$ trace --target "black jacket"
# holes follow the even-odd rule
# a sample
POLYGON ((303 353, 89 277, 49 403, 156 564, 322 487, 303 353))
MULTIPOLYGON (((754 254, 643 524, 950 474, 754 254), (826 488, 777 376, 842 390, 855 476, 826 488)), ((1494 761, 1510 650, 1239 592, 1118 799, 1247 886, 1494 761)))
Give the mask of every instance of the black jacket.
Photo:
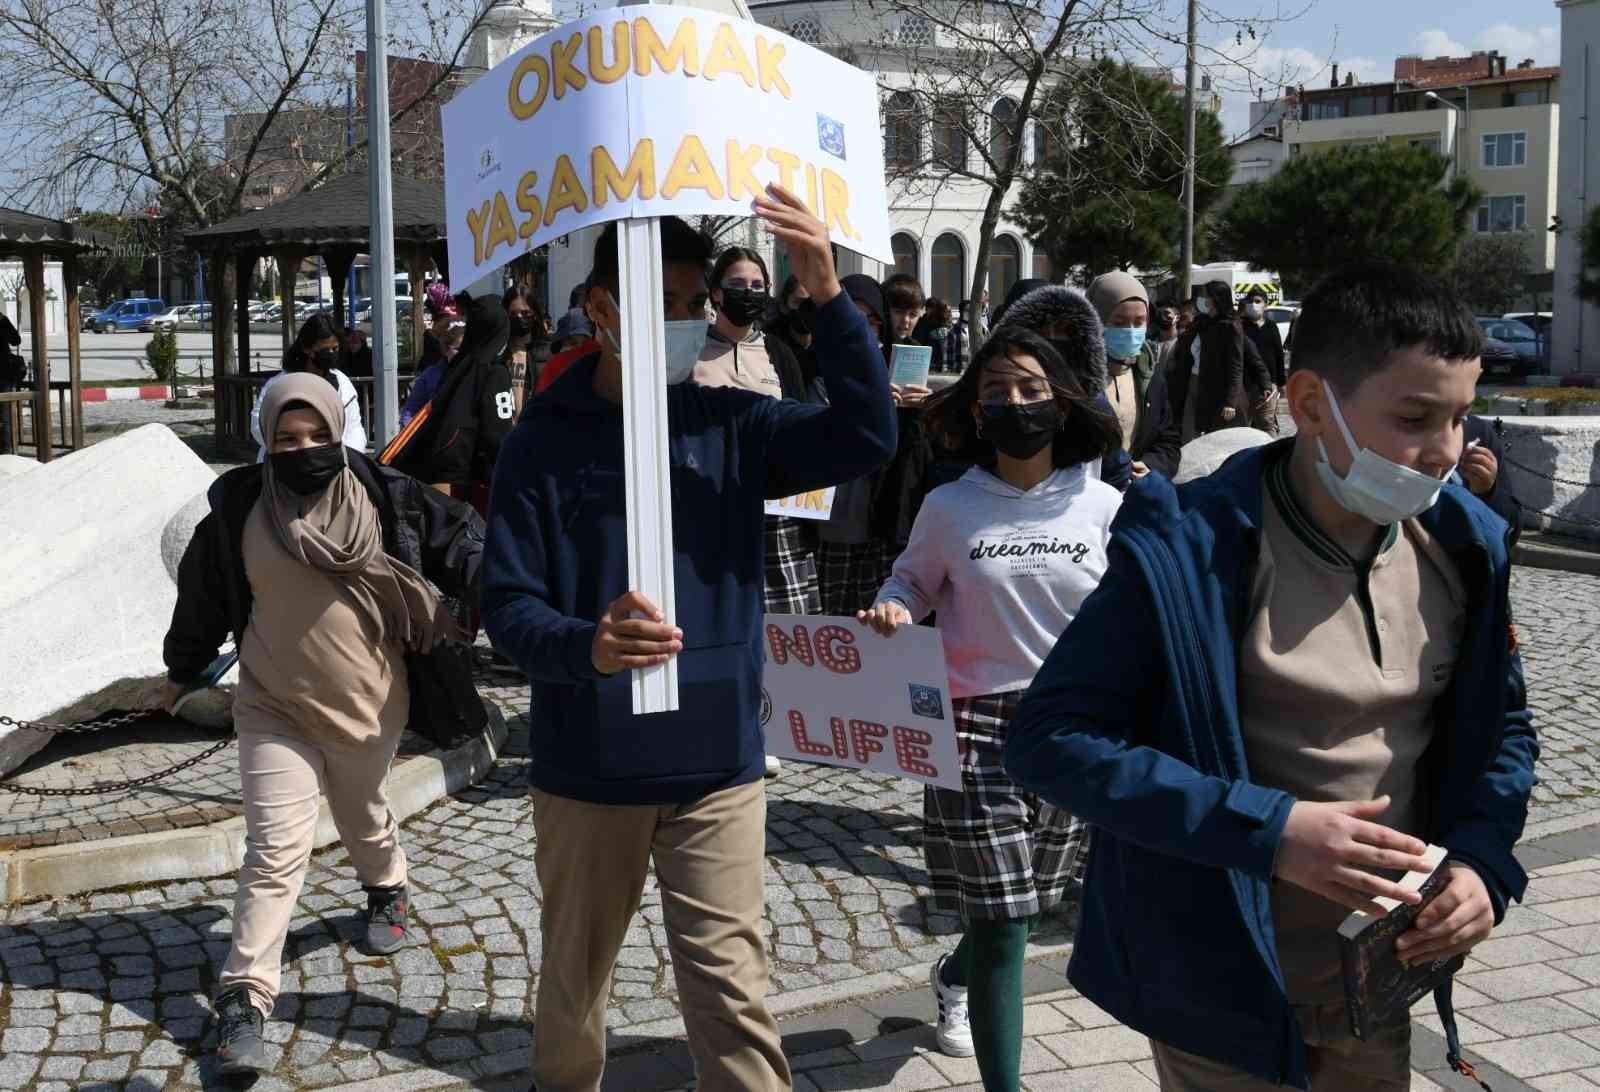
POLYGON ((1152 366, 1149 379, 1141 394, 1129 453, 1133 460, 1143 462, 1152 470, 1174 479, 1181 464, 1181 422, 1173 419, 1168 390, 1168 368, 1155 362, 1154 349, 1148 345, 1144 351, 1149 353, 1152 366))
POLYGON ((515 406, 510 372, 502 357, 509 338, 509 318, 497 298, 485 296, 471 301, 461 349, 446 369, 438 389, 430 401, 429 418, 390 465, 427 483, 463 486, 489 480, 503 440, 515 424, 515 406))
MULTIPOLYGON (((227 471, 207 491, 211 512, 199 523, 179 565, 177 601, 163 650, 170 680, 184 685, 203 674, 230 635, 238 645, 249 622, 253 600, 243 561, 242 538, 245 524, 261 493, 262 465, 254 464, 227 471)), ((447 593, 476 603, 479 567, 484 541, 484 523, 469 506, 356 452, 348 451, 349 465, 378 508, 386 552, 420 572, 447 593)))
POLYGON ((1521 533, 1522 506, 1510 488, 1502 440, 1493 420, 1477 415, 1468 415, 1464 425, 1464 444, 1476 441, 1494 455, 1499 467, 1495 485, 1488 494, 1472 494, 1507 522, 1511 530, 1509 547, 1514 550, 1521 533))
POLYGON ((1191 331, 1180 336, 1169 360, 1169 387, 1172 414, 1181 426, 1193 361, 1192 349, 1198 337, 1201 351, 1198 400, 1196 406, 1196 427, 1199 434, 1249 425, 1251 404, 1272 387, 1272 379, 1265 361, 1235 319, 1200 317, 1191 331), (1223 411, 1231 406, 1235 412, 1231 419, 1223 418, 1223 411))
POLYGON ((1268 320, 1258 325, 1246 318, 1242 323, 1243 332, 1258 352, 1274 385, 1282 388, 1287 381, 1285 348, 1276 323, 1268 320))

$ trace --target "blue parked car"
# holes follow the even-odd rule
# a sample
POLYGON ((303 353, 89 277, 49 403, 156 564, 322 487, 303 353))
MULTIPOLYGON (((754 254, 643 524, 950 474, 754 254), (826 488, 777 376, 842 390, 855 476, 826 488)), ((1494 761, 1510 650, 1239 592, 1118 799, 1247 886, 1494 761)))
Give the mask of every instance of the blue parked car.
POLYGON ((118 301, 92 316, 88 324, 90 330, 97 333, 125 331, 137 331, 142 323, 166 311, 166 305, 162 299, 141 297, 118 301))

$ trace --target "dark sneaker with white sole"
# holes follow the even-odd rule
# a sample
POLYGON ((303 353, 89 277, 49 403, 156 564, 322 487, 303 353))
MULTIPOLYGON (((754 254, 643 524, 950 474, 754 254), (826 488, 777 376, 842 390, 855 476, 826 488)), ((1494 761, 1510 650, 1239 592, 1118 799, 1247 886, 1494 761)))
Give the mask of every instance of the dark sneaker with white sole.
POLYGON ((215 1054, 218 1072, 223 1075, 261 1074, 267 1067, 266 1046, 263 1035, 265 1018, 251 1002, 246 990, 238 989, 225 994, 216 1001, 217 1043, 215 1054))
POLYGON ((390 888, 366 888, 368 899, 366 914, 366 944, 370 952, 381 955, 390 954, 406 946, 410 940, 408 926, 409 899, 406 885, 390 888))

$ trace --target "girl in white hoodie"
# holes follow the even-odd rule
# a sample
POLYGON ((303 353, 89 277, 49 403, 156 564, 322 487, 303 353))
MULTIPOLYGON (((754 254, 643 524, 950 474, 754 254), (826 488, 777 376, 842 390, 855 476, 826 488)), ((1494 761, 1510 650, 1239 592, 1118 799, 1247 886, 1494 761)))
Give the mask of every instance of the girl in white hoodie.
MULTIPOLYGON (((962 767, 962 790, 925 790, 925 853, 935 907, 961 913, 967 930, 957 950, 936 962, 930 977, 938 1008, 938 1043, 945 1054, 977 1057, 986 1092, 1017 1092, 1022 1034, 1022 967, 1029 932, 1041 913, 1060 901, 1078 868, 1087 832, 1073 817, 1017 788, 1002 770, 1001 755, 1013 710, 1057 639, 1106 570, 1106 546, 1121 494, 1085 471, 1120 445, 1120 428, 1076 379, 1085 362, 1065 362, 1049 342, 1020 328, 1000 327, 955 384, 927 402, 929 431, 947 447, 977 463, 963 477, 928 494, 906 545, 871 609, 858 616, 886 636, 935 612, 946 654, 962 767)), ((1101 345, 1098 328, 1077 342, 1101 345)))

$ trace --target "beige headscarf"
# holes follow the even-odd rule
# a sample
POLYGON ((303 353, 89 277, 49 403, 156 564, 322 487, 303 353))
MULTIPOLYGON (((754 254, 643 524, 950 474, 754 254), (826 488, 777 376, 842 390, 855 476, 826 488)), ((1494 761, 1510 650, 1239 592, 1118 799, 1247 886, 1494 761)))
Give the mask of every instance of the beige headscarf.
MULTIPOLYGON (((349 466, 348 453, 339 445, 346 466, 319 495, 301 496, 276 481, 270 455, 264 463, 262 501, 277 539, 292 558, 323 572, 343 576, 345 589, 358 608, 375 623, 380 640, 392 640, 425 652, 442 639, 463 639, 463 635, 428 582, 416 570, 385 553, 379 511, 349 466)), ((325 422, 337 445, 345 427, 344 410, 336 389, 327 379, 312 373, 289 373, 274 381, 262 397, 261 413, 262 433, 269 449, 285 406, 297 402, 310 406, 325 422)))

